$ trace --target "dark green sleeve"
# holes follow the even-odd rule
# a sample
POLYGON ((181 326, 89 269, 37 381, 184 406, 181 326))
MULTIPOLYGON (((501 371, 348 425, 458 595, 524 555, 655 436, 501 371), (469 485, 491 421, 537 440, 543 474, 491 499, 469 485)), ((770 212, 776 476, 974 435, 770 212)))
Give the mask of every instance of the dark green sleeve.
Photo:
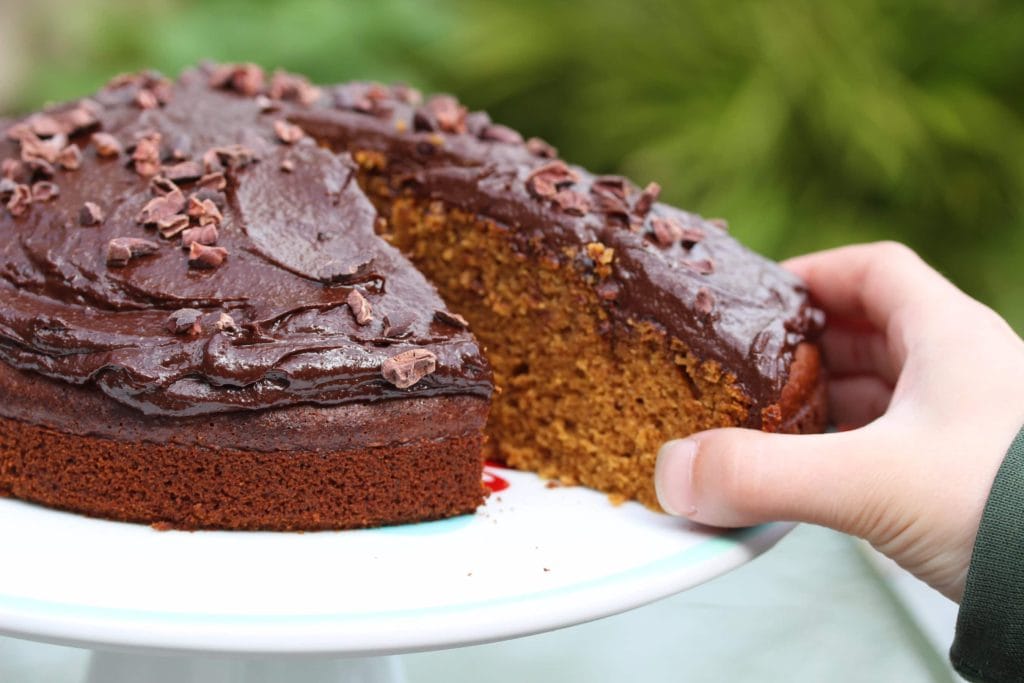
POLYGON ((983 514, 969 569, 957 621, 955 639, 951 648, 950 657, 955 669, 968 680, 984 683, 1024 682, 1024 428, 1022 428, 1010 448, 997 474, 983 514))

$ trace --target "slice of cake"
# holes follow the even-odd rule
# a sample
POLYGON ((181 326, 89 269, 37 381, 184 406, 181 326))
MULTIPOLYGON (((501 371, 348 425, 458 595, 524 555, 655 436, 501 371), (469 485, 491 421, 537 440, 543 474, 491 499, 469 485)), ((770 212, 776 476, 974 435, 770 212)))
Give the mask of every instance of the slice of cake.
POLYGON ((11 122, 0 145, 0 244, 0 492, 44 504, 115 519, 193 528, 313 529, 359 527, 445 517, 472 511, 482 500, 482 455, 655 506, 652 478, 655 450, 663 440, 714 426, 742 425, 772 430, 811 431, 823 427, 823 379, 813 338, 822 322, 797 279, 729 238, 723 225, 657 203, 657 185, 639 189, 620 177, 596 177, 556 159, 553 148, 467 111, 448 95, 422 100, 413 89, 356 83, 320 90, 297 76, 246 65, 207 66, 187 72, 174 84, 152 73, 117 78, 94 97, 11 122))

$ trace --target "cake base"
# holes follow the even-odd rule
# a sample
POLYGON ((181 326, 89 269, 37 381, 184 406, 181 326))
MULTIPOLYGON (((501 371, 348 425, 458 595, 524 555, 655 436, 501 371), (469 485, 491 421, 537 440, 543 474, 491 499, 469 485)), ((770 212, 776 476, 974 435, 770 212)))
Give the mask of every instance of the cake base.
POLYGON ((0 493, 57 508, 120 521, 151 523, 160 528, 298 530, 361 528, 449 517, 473 512, 485 498, 480 479, 481 436, 415 442, 394 446, 337 452, 298 451, 274 453, 124 442, 65 434, 46 428, 0 418, 0 493))
POLYGON ((487 401, 472 397, 442 397, 339 406, 308 406, 177 419, 147 417, 120 405, 99 393, 0 365, 0 394, 6 398, 0 409, 0 494, 93 516, 181 529, 310 530, 360 528, 444 518, 473 512, 486 498, 481 479, 482 426, 487 414, 487 401), (60 412, 44 407, 62 405, 60 412))

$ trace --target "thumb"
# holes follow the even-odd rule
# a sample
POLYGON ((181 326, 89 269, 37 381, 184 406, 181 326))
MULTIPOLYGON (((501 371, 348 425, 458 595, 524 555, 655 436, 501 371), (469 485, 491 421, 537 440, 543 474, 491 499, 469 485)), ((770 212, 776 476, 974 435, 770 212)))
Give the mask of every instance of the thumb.
POLYGON ((873 446, 870 427, 854 431, 819 435, 783 435, 743 429, 720 429, 703 432, 688 438, 665 443, 658 455, 655 480, 659 500, 666 511, 709 525, 731 527, 781 520, 810 522, 864 537, 880 521, 879 516, 885 509, 886 467, 872 461, 878 458, 879 450, 873 446))

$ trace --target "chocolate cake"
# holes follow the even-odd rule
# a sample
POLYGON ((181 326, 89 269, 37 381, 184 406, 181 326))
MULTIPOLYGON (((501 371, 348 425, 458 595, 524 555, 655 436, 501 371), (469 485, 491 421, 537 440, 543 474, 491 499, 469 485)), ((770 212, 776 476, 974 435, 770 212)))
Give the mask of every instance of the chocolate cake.
POLYGON ((424 99, 412 88, 363 83, 317 88, 301 77, 247 65, 203 65, 172 82, 152 72, 117 77, 95 96, 4 123, 0 151, 0 494, 101 517, 183 528, 270 529, 352 528, 439 518, 471 512, 482 502, 481 469, 483 457, 656 506, 651 475, 660 442, 710 427, 735 425, 794 432, 822 429, 824 384, 814 339, 822 323, 799 280, 732 240, 724 224, 659 204, 656 183, 641 189, 620 176, 595 176, 559 160, 553 147, 469 111, 448 95, 424 99))

